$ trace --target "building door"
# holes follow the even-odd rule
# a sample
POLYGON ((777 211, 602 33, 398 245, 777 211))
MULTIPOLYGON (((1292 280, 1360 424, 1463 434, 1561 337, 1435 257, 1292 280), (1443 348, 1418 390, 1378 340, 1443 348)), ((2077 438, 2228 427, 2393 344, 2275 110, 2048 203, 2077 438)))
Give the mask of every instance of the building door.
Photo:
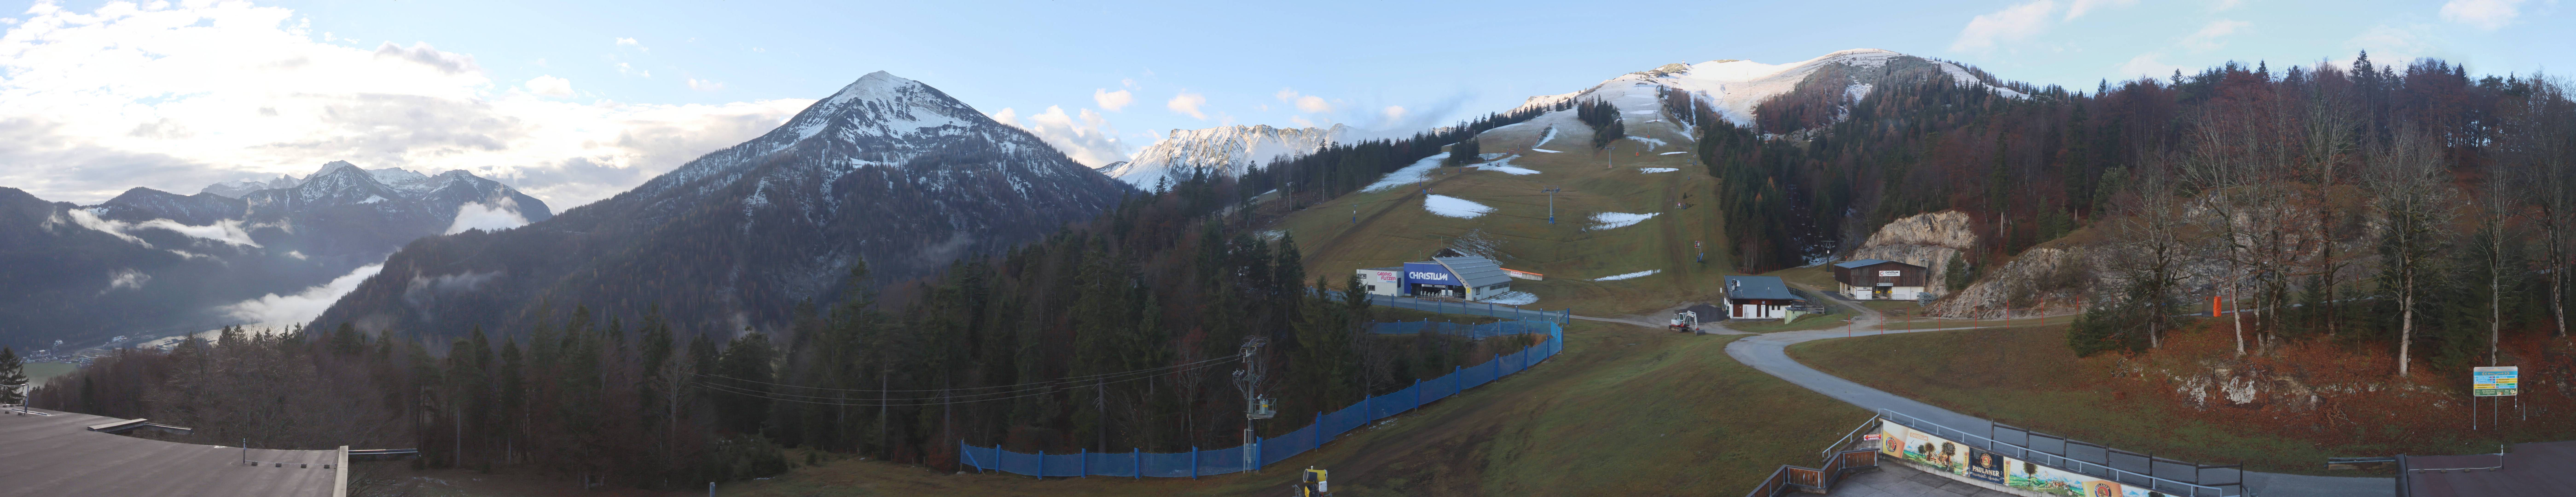
POLYGON ((1882 286, 1874 288, 1872 299, 1885 300, 1890 298, 1891 287, 1882 286))
POLYGON ((1744 313, 1744 305, 1740 303, 1732 303, 1733 311, 1733 317, 1741 318, 1746 317, 1744 313))

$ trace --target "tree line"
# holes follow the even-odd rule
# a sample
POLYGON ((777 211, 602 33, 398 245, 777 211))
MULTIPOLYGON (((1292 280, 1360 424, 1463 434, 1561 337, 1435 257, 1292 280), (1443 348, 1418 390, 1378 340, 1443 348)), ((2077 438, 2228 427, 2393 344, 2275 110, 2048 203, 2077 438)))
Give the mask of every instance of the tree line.
POLYGON ((443 342, 420 330, 361 331, 351 324, 260 333, 229 327, 213 340, 187 340, 166 351, 126 349, 35 391, 35 406, 117 417, 145 417, 198 429, 184 441, 308 449, 344 446, 421 449, 420 466, 551 473, 589 484, 669 489, 777 474, 796 464, 782 449, 797 447, 953 468, 959 442, 1025 451, 1179 451, 1239 444, 1245 397, 1228 381, 1248 337, 1268 341, 1257 353, 1270 374, 1259 390, 1276 399, 1280 418, 1254 424, 1264 437, 1302 427, 1311 417, 1528 344, 1516 339, 1467 340, 1440 335, 1376 336, 1364 329, 1373 313, 1352 275, 1308 277, 1294 237, 1251 233, 1255 207, 1235 200, 1237 183, 1198 173, 1163 191, 1131 197, 1094 220, 998 255, 962 259, 934 277, 879 283, 861 263, 845 276, 849 290, 831 301, 796 304, 794 322, 774 334, 730 329, 684 329, 652 312, 613 316, 582 305, 541 313, 525 336, 493 336, 476 327, 443 342))

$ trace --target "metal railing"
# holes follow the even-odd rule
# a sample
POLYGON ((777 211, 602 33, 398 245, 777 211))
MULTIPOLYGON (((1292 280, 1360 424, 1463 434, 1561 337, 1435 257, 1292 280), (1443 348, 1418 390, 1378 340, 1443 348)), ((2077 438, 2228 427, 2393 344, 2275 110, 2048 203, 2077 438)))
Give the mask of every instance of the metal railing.
POLYGON ((1877 465, 1877 449, 1850 450, 1850 441, 1861 432, 1870 430, 1882 421, 1880 417, 1874 415, 1820 453, 1821 467, 1815 468, 1784 464, 1747 495, 1751 497, 1775 497, 1789 490, 1801 489, 1828 492, 1845 474, 1866 469, 1875 469, 1877 465))
POLYGON ((2199 497, 2236 497, 2242 495, 2242 465, 2201 465, 2120 450, 1990 422, 1985 436, 1960 430, 1887 409, 1879 409, 1879 417, 1883 420, 2005 456, 2052 468, 2115 481, 2128 486, 2143 487, 2168 495, 2199 497))

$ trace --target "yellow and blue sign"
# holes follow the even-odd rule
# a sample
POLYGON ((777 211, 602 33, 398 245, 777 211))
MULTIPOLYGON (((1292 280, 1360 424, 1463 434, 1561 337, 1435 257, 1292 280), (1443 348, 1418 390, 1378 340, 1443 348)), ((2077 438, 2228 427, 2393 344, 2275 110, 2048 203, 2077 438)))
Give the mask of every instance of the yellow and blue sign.
POLYGON ((2502 366, 2500 367, 2473 367, 2472 387, 2474 395, 2479 397, 2494 396, 2513 396, 2518 394, 2518 366, 2502 366))

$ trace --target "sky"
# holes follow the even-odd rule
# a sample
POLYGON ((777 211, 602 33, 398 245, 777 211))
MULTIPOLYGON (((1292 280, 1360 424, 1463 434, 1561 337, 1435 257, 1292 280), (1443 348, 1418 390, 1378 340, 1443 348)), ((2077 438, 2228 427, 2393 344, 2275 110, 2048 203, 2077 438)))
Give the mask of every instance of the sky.
POLYGON ((2233 0, 2079 0, 1787 2, 1622 2, 1599 8, 1580 2, 870 2, 346 0, 168 3, 0 0, 0 183, 54 201, 94 204, 137 186, 191 195, 213 182, 307 174, 333 160, 431 173, 460 168, 513 185, 561 210, 611 196, 700 155, 754 137, 866 73, 882 70, 931 85, 1006 123, 1028 129, 1089 166, 1121 160, 1173 130, 1231 125, 1350 126, 1398 134, 1510 108, 1530 96, 1575 92, 1606 79, 1668 63, 1734 59, 1787 64, 1850 48, 1878 48, 1975 65, 2006 79, 2090 91, 2098 81, 2189 72, 2223 63, 2344 64, 2364 49, 2380 62, 2439 56, 2481 75, 2576 71, 2576 17, 2561 0, 2299 1, 2233 0))

